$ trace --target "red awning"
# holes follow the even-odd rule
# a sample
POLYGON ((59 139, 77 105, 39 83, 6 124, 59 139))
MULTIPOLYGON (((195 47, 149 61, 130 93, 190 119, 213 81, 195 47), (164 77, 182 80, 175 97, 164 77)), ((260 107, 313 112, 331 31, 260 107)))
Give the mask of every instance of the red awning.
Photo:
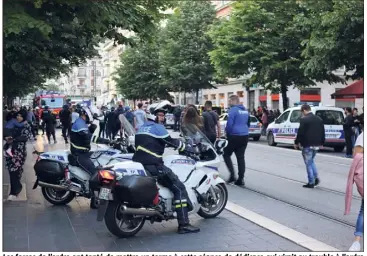
POLYGON ((333 99, 337 99, 356 98, 364 98, 363 79, 362 79, 351 84, 345 88, 342 89, 335 92, 336 93, 331 94, 331 98, 333 99))

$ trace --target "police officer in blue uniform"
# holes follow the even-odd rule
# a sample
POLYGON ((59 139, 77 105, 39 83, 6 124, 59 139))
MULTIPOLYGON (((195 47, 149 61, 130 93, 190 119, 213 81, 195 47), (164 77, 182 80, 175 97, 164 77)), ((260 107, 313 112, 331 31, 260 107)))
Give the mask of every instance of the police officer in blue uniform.
POLYGON ((75 158, 78 165, 91 175, 95 173, 96 169, 90 157, 91 141, 92 135, 95 129, 95 125, 88 126, 87 117, 87 113, 82 107, 76 110, 79 114, 79 118, 72 125, 70 137, 71 147, 70 146, 71 153, 75 158))
POLYGON ((189 233, 195 233, 200 231, 200 229, 191 225, 189 221, 188 215, 191 205, 185 186, 172 171, 172 170, 165 166, 162 158, 164 151, 166 145, 171 146, 182 152, 186 148, 187 151, 189 147, 179 140, 171 138, 164 126, 161 124, 154 123, 155 116, 151 114, 147 114, 147 120, 139 129, 135 137, 135 143, 136 151, 133 157, 133 161, 142 163, 146 171, 147 171, 152 175, 157 177, 159 183, 172 191, 174 195, 174 199, 175 209, 177 213, 177 218, 179 226, 178 229, 178 233, 182 234, 189 233))

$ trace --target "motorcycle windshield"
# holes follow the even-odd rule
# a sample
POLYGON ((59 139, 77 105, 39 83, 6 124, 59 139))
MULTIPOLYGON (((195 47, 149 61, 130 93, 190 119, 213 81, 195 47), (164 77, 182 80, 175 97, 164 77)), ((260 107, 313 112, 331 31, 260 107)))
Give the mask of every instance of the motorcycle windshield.
POLYGON ((124 130, 125 134, 129 136, 129 137, 134 136, 135 136, 136 131, 135 130, 131 123, 126 119, 125 115, 121 114, 119 116, 119 121, 120 119, 121 126, 124 130))
POLYGON ((185 124, 181 129, 183 136, 186 142, 190 144, 204 144, 210 146, 212 149, 213 147, 209 140, 196 125, 190 124, 185 124))

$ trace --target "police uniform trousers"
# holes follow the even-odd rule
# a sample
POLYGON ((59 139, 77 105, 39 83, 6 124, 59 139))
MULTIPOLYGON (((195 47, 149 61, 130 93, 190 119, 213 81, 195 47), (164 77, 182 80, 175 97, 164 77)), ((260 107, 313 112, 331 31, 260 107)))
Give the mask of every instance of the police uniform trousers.
POLYGON ((185 186, 179 179, 177 175, 173 173, 171 169, 167 167, 162 164, 158 165, 144 165, 145 170, 149 172, 153 176, 157 177, 157 181, 163 186, 166 187, 172 191, 174 195, 174 205, 177 215, 178 225, 184 225, 189 224, 188 213, 191 207, 191 203, 188 196, 185 186))

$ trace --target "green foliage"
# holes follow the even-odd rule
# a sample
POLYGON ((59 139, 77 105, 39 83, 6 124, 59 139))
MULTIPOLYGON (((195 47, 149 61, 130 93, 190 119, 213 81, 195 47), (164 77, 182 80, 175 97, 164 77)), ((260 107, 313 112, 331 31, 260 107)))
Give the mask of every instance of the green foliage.
POLYGON ((117 87, 121 93, 123 95, 127 98, 136 100, 139 99, 165 99, 172 100, 167 87, 161 84, 159 69, 159 51, 160 47, 157 36, 155 39, 150 42, 141 42, 137 43, 136 47, 127 49, 121 56, 121 64, 116 73, 117 76, 114 78, 117 87))
POLYGON ((212 48, 212 44, 207 32, 210 26, 215 20, 215 10, 210 1, 181 1, 174 14, 169 18, 166 26, 162 34, 163 46, 161 49, 160 58, 162 81, 164 84, 171 87, 172 91, 189 92, 198 92, 199 89, 209 88, 213 88, 214 76, 215 70, 209 59, 208 53, 212 48))
POLYGON ((328 76, 333 71, 344 66, 346 67, 346 71, 353 71, 352 79, 364 78, 363 46, 364 48, 364 21, 363 0, 333 0, 331 1, 307 1, 301 2, 307 11, 297 16, 296 24, 301 29, 310 31, 310 36, 303 41, 304 48, 303 55, 306 59, 302 65, 305 71, 305 74, 318 80, 330 80, 328 76))
MULTIPOLYGON (((245 0, 235 3, 232 15, 228 21, 225 20, 212 27, 209 33, 215 47, 209 54, 220 77, 239 77, 245 75, 251 76, 247 81, 247 87, 256 84, 260 84, 275 93, 282 92, 283 99, 287 98, 287 90, 288 86, 295 86, 302 87, 315 84, 312 80, 306 76, 300 66, 303 61, 301 43, 303 39, 307 37, 308 31, 301 31, 295 28, 293 24, 295 15, 303 11, 301 6, 294 0, 280 0, 266 1, 245 0)), ((288 108, 288 101, 283 100, 283 105, 284 109, 288 108)))
POLYGON ((119 43, 131 43, 130 39, 126 38, 121 31, 126 30, 132 31, 141 38, 147 38, 154 30, 157 23, 164 15, 159 11, 171 7, 176 3, 174 1, 166 0, 153 1, 147 0, 128 1, 124 0, 89 1, 81 0, 13 0, 4 2, 4 28, 3 32, 4 40, 4 60, 3 64, 4 76, 4 94, 10 97, 21 96, 33 91, 44 83, 47 78, 52 78, 67 70, 74 65, 78 65, 87 59, 97 54, 95 48, 102 39, 107 38, 112 39, 119 43))

